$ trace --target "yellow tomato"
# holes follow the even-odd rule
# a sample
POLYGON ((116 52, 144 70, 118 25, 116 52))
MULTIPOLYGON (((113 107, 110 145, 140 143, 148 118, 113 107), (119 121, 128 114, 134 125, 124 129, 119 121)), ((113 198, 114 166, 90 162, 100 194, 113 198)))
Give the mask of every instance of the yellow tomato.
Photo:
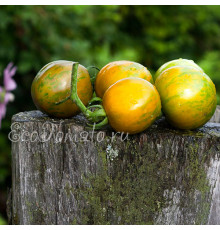
MULTIPOLYGON (((71 75, 73 62, 69 61, 60 60, 58 61, 52 62, 43 67, 38 73, 36 77, 34 78, 31 89, 32 98, 37 108, 48 115, 61 118, 65 118, 73 116, 80 112, 80 109, 69 99, 59 105, 55 104, 61 101, 70 96, 71 84, 71 75)), ((79 97, 85 105, 87 105, 92 96, 93 91, 91 82, 89 74, 86 68, 81 65, 79 65, 77 76, 78 82, 77 88, 77 92, 79 97)))
POLYGON ((116 61, 108 64, 101 69, 98 74, 96 78, 95 85, 95 91, 97 96, 102 98, 106 90, 112 85, 119 80, 122 79, 130 77, 136 77, 144 79, 152 83, 153 85, 153 79, 148 69, 142 65, 138 63, 130 61, 116 61))
POLYGON ((162 110, 166 117, 169 123, 175 127, 181 129, 194 129, 199 127, 205 124, 211 118, 215 111, 217 102, 215 86, 209 77, 204 73, 193 67, 189 67, 177 66, 169 68, 161 73, 156 80, 155 85, 160 95, 161 99, 162 106, 162 110))
POLYGON ((107 115, 110 125, 117 131, 132 134, 138 133, 144 130, 149 127, 160 114, 161 106, 160 97, 156 89, 152 84, 145 80, 138 78, 129 77, 118 81, 107 89, 104 95, 103 100, 103 106, 107 115))

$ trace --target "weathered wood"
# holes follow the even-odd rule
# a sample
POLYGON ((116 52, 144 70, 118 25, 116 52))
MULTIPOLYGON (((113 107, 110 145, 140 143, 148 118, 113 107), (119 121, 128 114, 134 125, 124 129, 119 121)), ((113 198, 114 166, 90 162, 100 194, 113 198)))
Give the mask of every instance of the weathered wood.
POLYGON ((121 137, 118 133, 114 138, 110 128, 103 131, 94 132, 86 128, 82 117, 78 116, 73 119, 58 120, 50 118, 38 111, 15 114, 12 119, 12 131, 9 136, 12 140, 12 195, 11 220, 12 224, 220 224, 220 124, 208 123, 202 128, 192 131, 181 131, 173 129, 167 124, 164 118, 160 119, 147 130, 141 134, 121 137), (37 134, 42 137, 41 141, 34 138, 37 134), (49 137, 53 130, 54 135, 49 137))
POLYGON ((220 123, 220 106, 218 105, 215 112, 213 116, 210 120, 209 122, 220 123))

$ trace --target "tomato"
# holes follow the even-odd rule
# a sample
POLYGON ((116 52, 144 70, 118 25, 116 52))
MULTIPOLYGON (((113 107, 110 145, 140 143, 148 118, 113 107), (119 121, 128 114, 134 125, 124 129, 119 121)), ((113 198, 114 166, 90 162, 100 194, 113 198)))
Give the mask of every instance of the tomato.
POLYGON ((164 114, 169 123, 175 127, 181 129, 194 129, 199 127, 205 124, 213 115, 216 108, 217 99, 215 86, 209 77, 198 69, 191 67, 175 66, 177 67, 172 67, 162 72, 156 80, 155 85, 159 93, 161 98, 162 108, 164 114))
POLYGON ((192 60, 185 59, 179 58, 180 59, 173 60, 166 63, 161 66, 157 71, 154 76, 154 80, 156 81, 157 77, 165 70, 171 67, 178 66, 187 66, 191 67, 189 66, 196 68, 202 72, 204 71, 192 60))
MULTIPOLYGON (((55 104, 61 101, 70 96, 71 84, 71 76, 72 66, 74 62, 69 61, 59 60, 60 61, 55 61, 48 64, 41 69, 36 76, 33 81, 31 89, 32 98, 37 108, 41 111, 51 116, 62 118, 65 118, 73 116, 80 112, 80 109, 69 99, 59 105, 55 104)), ((79 97, 85 105, 87 105, 92 96, 93 91, 91 82, 89 74, 86 68, 81 65, 79 65, 77 77, 78 84, 77 91, 79 97)))
POLYGON ((110 124, 116 131, 121 132, 132 134, 138 133, 144 130, 150 126, 160 114, 161 108, 161 104, 160 97, 156 89, 152 84, 145 80, 138 78, 130 77, 118 81, 107 89, 104 95, 102 104, 106 113, 108 120, 110 124))
POLYGON ((118 80, 130 77, 136 77, 144 79, 152 83, 153 85, 153 79, 151 74, 146 67, 138 63, 130 61, 116 61, 108 64, 101 69, 98 74, 96 78, 95 85, 95 91, 97 96, 102 98, 106 90, 113 84, 118 80))

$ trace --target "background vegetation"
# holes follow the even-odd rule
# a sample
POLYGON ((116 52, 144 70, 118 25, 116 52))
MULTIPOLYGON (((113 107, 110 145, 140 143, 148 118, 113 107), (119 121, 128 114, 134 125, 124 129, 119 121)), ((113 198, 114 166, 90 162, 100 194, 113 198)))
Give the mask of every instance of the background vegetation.
MULTIPOLYGON (((30 93, 31 82, 40 68, 50 61, 61 59, 78 61, 85 66, 94 65, 100 68, 110 61, 124 59, 136 61, 148 67, 153 74, 159 66, 168 61, 179 57, 191 59, 198 63, 213 80, 220 93, 220 67, 219 63, 220 57, 220 6, 214 6, 0 6, 0 85, 2 85, 2 72, 9 62, 13 61, 18 68, 15 79, 19 87, 14 91, 15 101, 7 106, 7 116, 3 121, 0 133, 0 224, 4 224, 6 216, 5 211, 6 192, 11 183, 11 174, 10 143, 7 137, 10 130, 10 120, 12 115, 22 111, 35 109, 30 93)), ((218 95, 218 104, 220 99, 218 95)))

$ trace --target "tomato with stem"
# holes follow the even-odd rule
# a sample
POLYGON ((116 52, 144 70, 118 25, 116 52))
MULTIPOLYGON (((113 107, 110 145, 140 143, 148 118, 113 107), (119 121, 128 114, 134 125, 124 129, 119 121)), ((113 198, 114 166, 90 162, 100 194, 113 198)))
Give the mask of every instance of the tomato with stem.
MULTIPOLYGON (((70 100, 71 86, 71 82, 72 66, 74 62, 70 61, 60 60, 59 61, 55 61, 48 64, 41 69, 36 76, 33 81, 31 89, 32 98, 37 108, 41 111, 51 116, 60 118, 64 118, 71 117, 81 112, 77 105, 70 100)), ((77 93, 80 99, 84 105, 87 105, 92 96, 93 90, 89 74, 87 70, 83 65, 79 65, 77 76, 78 85, 77 89, 77 93)))
POLYGON ((131 134, 139 133, 149 127, 160 114, 161 108, 161 104, 160 97, 156 89, 152 84, 147 81, 140 78, 126 78, 118 81, 106 90, 103 99, 102 105, 96 105, 86 108, 79 98, 77 94, 77 78, 76 80, 78 65, 79 64, 75 63, 73 65, 72 77, 71 90, 71 94, 70 98, 79 107, 86 117, 90 122, 99 123, 94 125, 95 128, 100 128, 109 123, 115 130, 121 132, 125 132, 131 134), (95 112, 90 110, 91 107, 96 108, 95 112))

